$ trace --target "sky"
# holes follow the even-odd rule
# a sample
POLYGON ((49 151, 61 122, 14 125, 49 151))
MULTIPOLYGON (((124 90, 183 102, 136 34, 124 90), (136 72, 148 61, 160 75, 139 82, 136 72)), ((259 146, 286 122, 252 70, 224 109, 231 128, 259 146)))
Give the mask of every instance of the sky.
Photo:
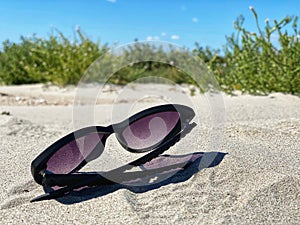
POLYGON ((0 0, 0 43, 8 39, 13 42, 20 42, 20 36, 31 37, 34 33, 38 37, 47 38, 55 28, 61 31, 72 40, 75 30, 79 28, 90 38, 95 41, 100 40, 101 44, 120 45, 131 43, 136 39, 140 41, 149 40, 158 40, 170 42, 191 49, 195 47, 195 41, 202 46, 209 46, 215 49, 221 49, 226 42, 225 35, 229 36, 234 32, 233 23, 241 13, 245 18, 244 26, 250 31, 256 32, 255 21, 249 6, 253 6, 258 14, 260 23, 264 27, 264 21, 268 18, 271 22, 275 19, 279 20, 288 15, 300 16, 300 0, 294 0, 173 0, 25 0, 0 0))

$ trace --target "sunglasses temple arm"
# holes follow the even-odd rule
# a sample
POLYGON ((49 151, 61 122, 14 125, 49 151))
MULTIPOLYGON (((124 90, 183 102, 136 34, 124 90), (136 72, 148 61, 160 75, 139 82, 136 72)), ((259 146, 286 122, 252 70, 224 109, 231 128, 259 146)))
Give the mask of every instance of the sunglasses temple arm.
MULTIPOLYGON (((89 177, 89 181, 85 180, 84 182, 78 183, 75 185, 68 186, 52 192, 44 194, 33 199, 30 201, 33 202, 58 198, 64 196, 66 193, 78 188, 85 186, 97 186, 113 184, 125 182, 129 183, 128 182, 148 176, 170 171, 173 169, 181 169, 187 167, 192 162, 182 162, 184 163, 179 163, 168 166, 162 167, 160 168, 143 171, 133 172, 129 172, 122 174, 121 178, 123 179, 116 181, 109 180, 99 174, 97 174, 98 176, 85 175, 87 176, 85 177, 89 177)), ((112 176, 111 172, 107 172, 107 175, 112 176)))
POLYGON ((64 196, 67 193, 75 189, 77 189, 86 186, 93 186, 96 182, 100 185, 105 185, 112 184, 116 183, 112 181, 107 179, 99 174, 94 174, 97 176, 92 176, 88 175, 89 178, 75 184, 70 185, 54 191, 52 192, 46 193, 31 200, 30 202, 34 202, 38 201, 54 199, 60 197, 64 196))
MULTIPOLYGON (((89 186, 98 185, 98 186, 106 184, 114 184, 115 182, 108 180, 104 177, 99 175, 100 176, 89 176, 89 179, 82 180, 82 181, 76 184, 73 184, 54 191, 52 192, 46 193, 31 200, 30 202, 34 202, 38 201, 47 200, 58 198, 63 196, 67 193, 74 190, 75 189, 80 188, 85 186, 89 186)), ((111 174, 116 173, 116 175, 118 171, 125 171, 127 167, 128 168, 130 168, 132 167, 128 164, 124 166, 118 168, 113 171, 108 172, 110 175, 111 177, 111 174)))
MULTIPOLYGON (((63 196, 67 193, 75 189, 80 188, 86 186, 91 186, 96 183, 98 184, 96 185, 110 184, 114 184, 115 182, 106 179, 105 177, 101 176, 102 177, 96 176, 89 176, 89 179, 82 180, 82 181, 76 184, 73 184, 54 191, 47 193, 44 194, 32 199, 30 202, 35 202, 45 200, 55 199, 63 196)), ((120 167, 110 172, 116 173, 119 171, 124 171, 131 167, 128 163, 127 165, 120 167)))
POLYGON ((102 182, 100 183, 107 184, 111 184, 110 180, 104 179, 106 178, 102 176, 103 172, 95 172, 91 173, 83 173, 63 174, 45 174, 42 183, 43 181, 43 186, 50 186, 48 187, 58 186, 62 187, 66 186, 75 185, 79 183, 83 182, 87 180, 98 180, 102 182))
POLYGON ((129 172, 121 173, 117 172, 112 173, 112 171, 95 173, 91 174, 86 173, 78 174, 49 174, 45 175, 44 186, 68 186, 75 185, 81 182, 85 182, 86 180, 90 180, 94 181, 87 184, 87 186, 91 186, 108 185, 116 183, 121 183, 126 182, 147 176, 152 175, 163 172, 178 168, 183 168, 189 165, 192 161, 185 161, 183 162, 161 167, 152 169, 148 169, 141 171, 129 172))

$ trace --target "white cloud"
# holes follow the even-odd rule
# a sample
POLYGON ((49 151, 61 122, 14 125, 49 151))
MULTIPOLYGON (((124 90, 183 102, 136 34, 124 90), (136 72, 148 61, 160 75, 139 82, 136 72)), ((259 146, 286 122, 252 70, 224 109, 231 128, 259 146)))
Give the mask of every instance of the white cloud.
POLYGON ((105 0, 108 2, 112 3, 116 3, 117 0, 105 0))
POLYGON ((155 41, 160 40, 160 37, 158 36, 147 36, 146 40, 149 41, 150 41, 157 40, 155 41))
POLYGON ((192 22, 197 23, 198 22, 198 18, 197 17, 193 17, 195 18, 192 18, 192 22))
POLYGON ((153 40, 153 37, 151 36, 147 36, 146 40, 149 41, 153 40))
POLYGON ((177 35, 173 35, 172 34, 171 39, 176 40, 178 40, 180 37, 177 35))
POLYGON ((162 31, 161 36, 166 36, 166 34, 167 33, 163 32, 162 31))

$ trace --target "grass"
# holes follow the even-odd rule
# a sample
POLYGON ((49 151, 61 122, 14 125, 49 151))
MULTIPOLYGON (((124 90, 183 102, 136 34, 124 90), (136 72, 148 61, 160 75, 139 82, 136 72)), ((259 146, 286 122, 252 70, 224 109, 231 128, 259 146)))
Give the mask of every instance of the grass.
MULTIPOLYGON (((250 7, 257 25, 257 32, 247 31, 243 26, 244 19, 241 15, 235 22, 235 31, 231 36, 227 37, 223 55, 220 55, 220 51, 200 46, 196 43, 193 53, 201 58, 213 72, 222 90, 228 93, 238 90, 244 93, 263 95, 273 92, 279 92, 295 94, 300 94, 300 33, 298 29, 298 17, 286 17, 279 21, 272 21, 266 20, 263 28, 259 26, 260 22, 257 12, 250 7), (274 45, 274 37, 278 38, 278 45, 274 45)), ((2 45, 0 53, 0 84, 9 85, 13 84, 44 83, 50 82, 58 85, 77 84, 80 79, 87 69, 97 58, 105 55, 105 61, 108 67, 119 60, 115 56, 108 54, 109 46, 92 41, 79 30, 77 30, 72 41, 65 37, 60 31, 56 30, 48 39, 39 38, 34 35, 29 38, 21 37, 21 43, 13 43, 7 40, 2 45)), ((117 84, 125 84, 141 77, 159 75, 176 83, 195 83, 190 76, 176 67, 179 62, 185 62, 187 52, 179 52, 174 49, 165 53, 162 48, 156 48, 148 43, 141 45, 135 45, 124 52, 123 59, 130 60, 130 57, 139 58, 139 54, 151 55, 155 52, 156 58, 150 61, 134 63, 119 70, 110 78, 109 82, 117 84), (169 64, 159 63, 161 56, 171 59, 169 64)), ((91 82, 99 81, 99 76, 89 76, 91 82)))

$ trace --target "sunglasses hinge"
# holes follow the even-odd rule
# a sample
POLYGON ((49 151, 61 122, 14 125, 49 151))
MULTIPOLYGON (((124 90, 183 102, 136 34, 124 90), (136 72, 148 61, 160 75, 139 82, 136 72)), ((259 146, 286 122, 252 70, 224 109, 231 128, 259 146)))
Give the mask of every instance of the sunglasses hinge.
POLYGON ((45 178, 46 173, 45 169, 44 169, 40 171, 39 174, 40 175, 44 178, 45 178))

